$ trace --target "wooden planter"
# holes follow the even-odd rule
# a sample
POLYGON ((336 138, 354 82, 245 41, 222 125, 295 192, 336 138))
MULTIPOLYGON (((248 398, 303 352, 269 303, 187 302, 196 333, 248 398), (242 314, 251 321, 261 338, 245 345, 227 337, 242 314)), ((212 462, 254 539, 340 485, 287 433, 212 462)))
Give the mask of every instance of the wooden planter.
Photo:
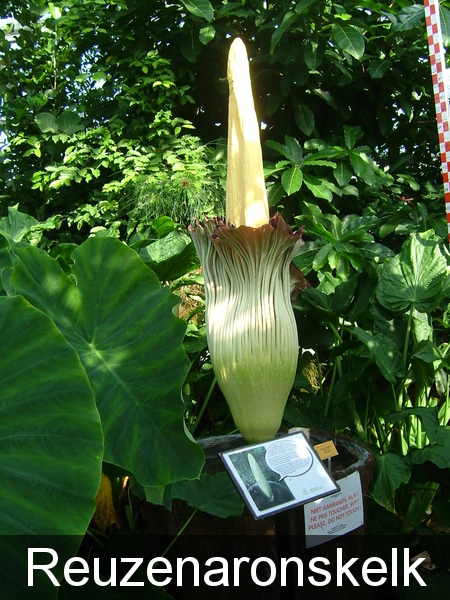
MULTIPOLYGON (((304 565, 304 587, 298 587, 297 572, 291 571, 292 583, 283 588, 277 580, 269 586, 257 586, 250 581, 249 570, 242 570, 238 589, 233 587, 233 574, 230 572, 230 587, 206 587, 200 582, 200 587, 169 587, 168 591, 178 600, 219 598, 225 600, 243 597, 247 600, 278 600, 303 598, 361 598, 362 588, 351 585, 344 576, 342 587, 335 587, 335 567, 337 548, 342 548, 343 565, 352 558, 360 558, 359 565, 364 561, 364 525, 355 531, 313 548, 306 549, 304 543, 304 508, 300 506, 281 513, 256 521, 246 507, 242 516, 222 519, 203 513, 198 512, 177 540, 168 558, 175 564, 177 557, 195 556, 201 565, 211 557, 225 557, 232 566, 234 557, 249 557, 252 562, 260 557, 266 557, 278 564, 280 558, 299 557, 304 565), (324 568, 332 574, 332 582, 324 587, 311 587, 308 583, 308 563, 316 555, 330 560, 330 566, 324 568)), ((367 448, 351 438, 321 431, 311 431, 311 440, 313 445, 332 439, 340 455, 332 459, 332 475, 337 481, 356 471, 360 474, 363 497, 368 498, 373 476, 373 458, 367 448)), ((206 457, 204 472, 212 475, 226 469, 217 453, 245 445, 240 435, 207 438, 199 441, 204 449, 206 457)), ((174 500, 172 511, 160 509, 154 521, 159 534, 176 535, 192 514, 193 509, 182 501, 174 500)), ((265 564, 261 564, 257 571, 262 581, 269 579, 270 572, 264 573, 265 564)), ((355 575, 362 570, 360 565, 358 569, 352 569, 355 575)), ((364 587, 365 600, 370 596, 364 587)), ((318 581, 324 576, 315 575, 318 581)), ((217 564, 210 568, 218 568, 217 564)))

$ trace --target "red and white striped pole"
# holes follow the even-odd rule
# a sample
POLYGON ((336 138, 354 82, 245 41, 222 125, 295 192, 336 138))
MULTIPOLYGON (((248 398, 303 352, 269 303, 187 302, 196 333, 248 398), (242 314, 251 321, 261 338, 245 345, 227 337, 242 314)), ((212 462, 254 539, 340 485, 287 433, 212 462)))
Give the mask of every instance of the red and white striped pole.
POLYGON ((435 103, 443 178, 449 241, 450 243, 450 184, 449 180, 450 172, 450 138, 449 115, 449 70, 446 69, 445 60, 445 51, 442 34, 439 11, 439 0, 424 0, 425 13, 428 41, 431 69, 435 103))

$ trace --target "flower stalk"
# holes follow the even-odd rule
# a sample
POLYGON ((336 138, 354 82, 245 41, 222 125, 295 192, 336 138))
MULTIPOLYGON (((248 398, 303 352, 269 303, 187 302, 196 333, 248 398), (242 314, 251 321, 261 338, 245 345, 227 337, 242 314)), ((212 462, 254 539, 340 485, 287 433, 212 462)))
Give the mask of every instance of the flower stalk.
POLYGON ((296 375, 298 352, 298 337, 291 299, 293 292, 307 288, 309 284, 291 262, 303 244, 301 230, 293 233, 279 213, 270 219, 264 181, 259 130, 253 104, 247 55, 244 44, 239 38, 232 43, 229 56, 228 75, 230 91, 227 190, 227 219, 205 219, 189 229, 202 264, 205 279, 206 323, 209 351, 217 382, 226 399, 237 427, 248 442, 257 442, 273 438, 280 427, 285 406, 296 375))

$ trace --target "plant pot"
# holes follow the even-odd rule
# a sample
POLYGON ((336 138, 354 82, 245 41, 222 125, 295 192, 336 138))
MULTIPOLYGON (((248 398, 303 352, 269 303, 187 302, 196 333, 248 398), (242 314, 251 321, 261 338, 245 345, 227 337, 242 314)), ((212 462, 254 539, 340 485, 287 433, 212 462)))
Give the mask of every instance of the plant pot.
MULTIPOLYGON (((176 599, 189 600, 190 598, 210 600, 215 590, 220 591, 219 597, 225 600, 236 598, 236 593, 245 594, 246 600, 277 600, 305 598, 305 589, 308 585, 308 564, 313 557, 318 556, 328 559, 331 566, 327 568, 334 579, 337 548, 342 548, 342 564, 353 558, 364 558, 364 525, 355 531, 313 548, 305 549, 304 526, 304 509, 302 505, 257 521, 245 506, 243 516, 221 519, 205 513, 197 513, 173 546, 173 554, 168 556, 174 565, 177 557, 196 556, 200 564, 213 557, 225 557, 232 566, 235 557, 248 557, 253 561, 264 556, 279 564, 279 558, 299 557, 304 565, 304 587, 299 587, 296 570, 291 570, 294 585, 283 587, 278 579, 271 586, 258 586, 253 584, 248 576, 241 578, 238 591, 233 586, 233 577, 230 573, 230 587, 209 588, 204 586, 196 587, 183 586, 182 594, 175 586, 167 589, 176 599)), ((356 471, 360 474, 363 497, 368 498, 373 476, 373 456, 361 443, 347 437, 320 431, 311 431, 311 441, 313 445, 332 439, 340 455, 331 459, 332 475, 337 481, 356 471)), ((212 475, 226 469, 217 453, 246 445, 241 435, 206 438, 199 441, 205 452, 206 459, 203 471, 212 475)), ((156 509, 156 523, 160 534, 177 535, 194 511, 184 501, 174 500, 172 510, 156 509)), ((336 588, 332 580, 329 586, 312 588, 315 598, 361 598, 361 588, 355 587, 343 577, 343 586, 336 588)), ((262 581, 269 579, 270 571, 264 572, 265 564, 261 564, 257 571, 262 581)), ((272 482, 271 487, 275 494, 283 493, 278 482, 272 482)), ((369 597, 364 588, 365 600, 369 597)), ((192 575, 190 571, 188 576, 192 581, 192 575)), ((318 581, 322 577, 315 575, 318 581)))

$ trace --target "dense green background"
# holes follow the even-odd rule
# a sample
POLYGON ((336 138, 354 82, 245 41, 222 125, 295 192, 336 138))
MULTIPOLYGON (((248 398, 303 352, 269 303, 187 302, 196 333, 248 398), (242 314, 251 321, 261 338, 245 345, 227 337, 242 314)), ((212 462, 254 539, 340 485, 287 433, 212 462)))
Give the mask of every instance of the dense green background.
MULTIPOLYGON (((197 509, 224 517, 241 513, 242 505, 228 478, 197 480, 204 455, 189 435, 220 435, 235 429, 210 365, 204 326, 204 299, 199 261, 185 228, 194 219, 223 212, 226 168, 227 102, 226 60, 231 39, 241 35, 248 49, 256 108, 259 118, 271 212, 280 211, 293 227, 305 226, 305 246, 295 261, 313 285, 298 298, 294 307, 303 354, 285 413, 284 426, 301 425, 345 432, 371 446, 376 461, 370 528, 420 541, 437 567, 428 580, 430 595, 448 589, 450 508, 449 277, 450 264, 436 123, 423 4, 409 1, 375 2, 220 0, 24 1, 2 2, 0 34, 0 128, 5 137, 0 152, 0 330, 10 349, 0 357, 0 408, 7 417, 0 429, 0 467, 9 460, 9 436, 26 432, 18 459, 1 481, 0 515, 13 515, 20 529, 30 519, 20 464, 33 452, 33 510, 41 533, 65 531, 82 534, 88 529, 101 468, 113 480, 129 474, 131 486, 126 502, 115 497, 123 521, 136 533, 141 498, 170 507, 172 497, 181 498, 197 509), (57 379, 38 420, 35 405, 49 389, 48 371, 40 367, 41 356, 57 356, 57 372, 80 390, 79 407, 57 379), (53 481, 45 478, 50 463, 60 457, 56 475, 66 495, 62 505, 53 481), (49 440, 66 439, 54 454, 38 440, 42 425, 49 440), (51 503, 61 505, 53 521, 37 518, 51 503), (23 378, 10 378, 21 367, 35 387, 22 390, 23 378), (73 522, 73 508, 80 503, 79 521, 73 522), (77 444, 80 427, 87 444, 77 444), (79 500, 71 497, 79 484, 79 500), (70 418, 79 409, 79 421, 70 418)), ((444 42, 450 43, 450 10, 441 2, 444 42)), ((10 520, 0 517, 0 534, 10 531, 10 520)), ((11 560, 0 576, 9 577, 17 564, 11 560)))
MULTIPOLYGON (((181 2, 139 1, 47 2, 43 1, 6 3, 0 16, 14 16, 17 21, 0 29, 0 58, 1 126, 9 142, 3 147, 0 173, 2 206, 16 205, 46 225, 50 241, 81 240, 94 227, 105 227, 112 235, 129 236, 135 222, 166 214, 185 222, 205 212, 216 213, 223 199, 223 139, 227 134, 226 60, 230 39, 239 34, 245 41, 250 57, 256 107, 262 127, 265 160, 272 165, 268 179, 272 207, 283 207, 287 216, 304 212, 303 202, 312 200, 332 212, 362 212, 369 204, 379 212, 387 211, 423 220, 428 216, 416 206, 425 199, 428 213, 432 212, 430 202, 441 193, 437 136, 422 3, 365 1, 361 3, 314 0, 268 2, 256 1, 229 2, 202 0, 181 2), (280 147, 287 135, 290 139, 287 152, 280 147), (413 197, 415 210, 404 203, 413 197)), ((444 1, 442 11, 445 40, 450 20, 444 1)))

